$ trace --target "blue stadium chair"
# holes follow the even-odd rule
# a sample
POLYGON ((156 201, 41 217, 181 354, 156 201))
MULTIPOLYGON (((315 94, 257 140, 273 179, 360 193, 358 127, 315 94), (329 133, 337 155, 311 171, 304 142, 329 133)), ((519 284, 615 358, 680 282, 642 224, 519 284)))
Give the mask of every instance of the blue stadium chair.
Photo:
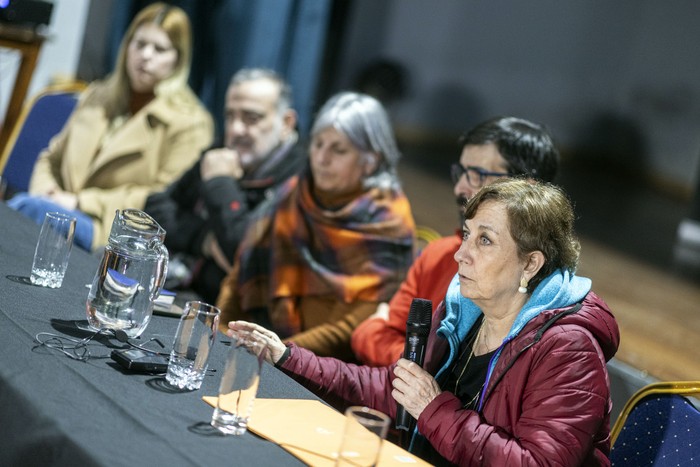
POLYGON ((700 395, 700 380, 687 382, 671 382, 653 383, 642 388, 629 399, 611 431, 611 440, 612 444, 611 461, 613 466, 632 466, 636 467, 647 466, 700 466, 700 411, 697 406, 697 400, 687 396, 700 395))
POLYGON ((33 168, 37 158, 41 151, 48 146, 50 139, 60 131, 75 107, 79 94, 87 85, 83 82, 69 82, 71 83, 53 85, 44 89, 25 105, 12 132, 9 137, 8 143, 0 156, 0 173, 6 192, 4 197, 9 198, 13 193, 27 191, 33 168))

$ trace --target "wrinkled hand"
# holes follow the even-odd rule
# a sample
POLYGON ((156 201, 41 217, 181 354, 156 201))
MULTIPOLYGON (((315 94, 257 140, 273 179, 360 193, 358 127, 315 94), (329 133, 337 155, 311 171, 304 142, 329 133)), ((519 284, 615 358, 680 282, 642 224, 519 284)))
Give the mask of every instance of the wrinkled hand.
POLYGON ((225 333, 230 337, 240 339, 245 345, 245 341, 252 339, 261 343, 267 347, 267 351, 266 360, 275 365, 283 355, 286 350, 286 346, 275 333, 257 324, 244 321, 232 321, 228 323, 228 331, 225 333))
POLYGON ((53 189, 47 193, 46 197, 51 201, 56 204, 66 209, 71 210, 76 210, 78 203, 78 198, 75 194, 58 189, 53 189))
POLYGON ((226 176, 236 179, 240 179, 243 175, 243 170, 241 166, 239 154, 234 150, 227 148, 220 148, 207 151, 203 157, 200 167, 200 172, 201 178, 205 181, 218 176, 226 176))
POLYGON ((392 396, 398 404, 401 404, 407 412, 417 420, 427 405, 442 392, 434 378, 413 361, 402 358, 398 362, 394 370, 395 378, 392 383, 393 387, 392 396))

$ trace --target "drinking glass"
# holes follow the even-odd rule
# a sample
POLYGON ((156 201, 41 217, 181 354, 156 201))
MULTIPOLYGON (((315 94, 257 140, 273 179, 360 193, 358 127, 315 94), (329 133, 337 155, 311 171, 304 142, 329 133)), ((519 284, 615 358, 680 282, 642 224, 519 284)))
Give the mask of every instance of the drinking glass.
POLYGON ((366 407, 352 406, 345 411, 346 421, 342 441, 338 454, 336 466, 376 466, 383 440, 386 436, 390 423, 390 418, 384 413, 366 407))
POLYGON ((179 322, 170 356, 166 377, 167 382, 173 386, 182 389, 195 390, 200 388, 208 366, 208 359, 216 336, 220 314, 220 310, 214 306, 203 302, 189 300, 186 304, 179 322))
POLYGON ((40 232, 36 247, 31 270, 30 279, 33 284, 53 288, 61 287, 65 274, 72 246, 76 225, 76 218, 68 215, 56 212, 48 212, 45 216, 40 232))
POLYGON ((267 349, 262 343, 251 339, 247 340, 240 338, 233 342, 229 352, 220 384, 217 405, 212 416, 211 424, 225 434, 243 435, 247 430, 247 426, 259 385, 260 373, 267 349))

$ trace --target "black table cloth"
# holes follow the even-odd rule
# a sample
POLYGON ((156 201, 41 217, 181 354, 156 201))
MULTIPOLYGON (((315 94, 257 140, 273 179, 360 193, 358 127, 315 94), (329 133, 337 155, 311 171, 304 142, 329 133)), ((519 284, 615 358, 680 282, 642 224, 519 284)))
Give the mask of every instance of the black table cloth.
MULTIPOLYGON (((61 335, 83 337, 89 334, 75 326, 86 321, 85 303, 88 291, 85 285, 92 281, 99 258, 77 248, 73 249, 62 288, 52 289, 31 285, 28 278, 39 227, 0 202, 0 465, 134 466, 227 465, 303 465, 300 461, 278 446, 249 432, 242 436, 220 436, 208 426, 213 409, 201 400, 202 395, 216 395, 228 347, 222 342, 231 340, 219 333, 210 358, 209 369, 218 370, 206 376, 200 390, 189 392, 175 392, 166 385, 162 376, 134 374, 123 371, 108 357, 113 348, 126 348, 118 340, 101 337, 89 344, 91 358, 86 362, 74 360, 55 350, 37 346, 34 337, 42 331, 61 335)), ((262 375, 258 397, 316 399, 314 395, 266 362, 262 375)), ((178 318, 155 316, 136 343, 142 343, 156 336, 170 349, 178 318)))

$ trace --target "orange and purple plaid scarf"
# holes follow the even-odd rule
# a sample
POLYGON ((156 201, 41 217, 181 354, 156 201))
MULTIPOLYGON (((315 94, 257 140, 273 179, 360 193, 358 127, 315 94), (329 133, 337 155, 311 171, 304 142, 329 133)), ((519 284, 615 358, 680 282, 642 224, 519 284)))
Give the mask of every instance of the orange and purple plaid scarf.
POLYGON ((303 331, 299 314, 294 304, 299 297, 331 295, 347 303, 358 301, 388 301, 400 285, 413 259, 415 227, 408 200, 402 192, 389 192, 376 189, 368 190, 338 210, 327 210, 320 207, 313 197, 308 174, 291 178, 279 191, 275 202, 259 213, 257 218, 252 221, 237 253, 236 284, 237 305, 243 314, 250 313, 248 320, 272 324, 273 329, 284 337, 303 331), (283 316, 261 316, 257 313, 268 315, 273 302, 280 299, 290 299, 283 316))

